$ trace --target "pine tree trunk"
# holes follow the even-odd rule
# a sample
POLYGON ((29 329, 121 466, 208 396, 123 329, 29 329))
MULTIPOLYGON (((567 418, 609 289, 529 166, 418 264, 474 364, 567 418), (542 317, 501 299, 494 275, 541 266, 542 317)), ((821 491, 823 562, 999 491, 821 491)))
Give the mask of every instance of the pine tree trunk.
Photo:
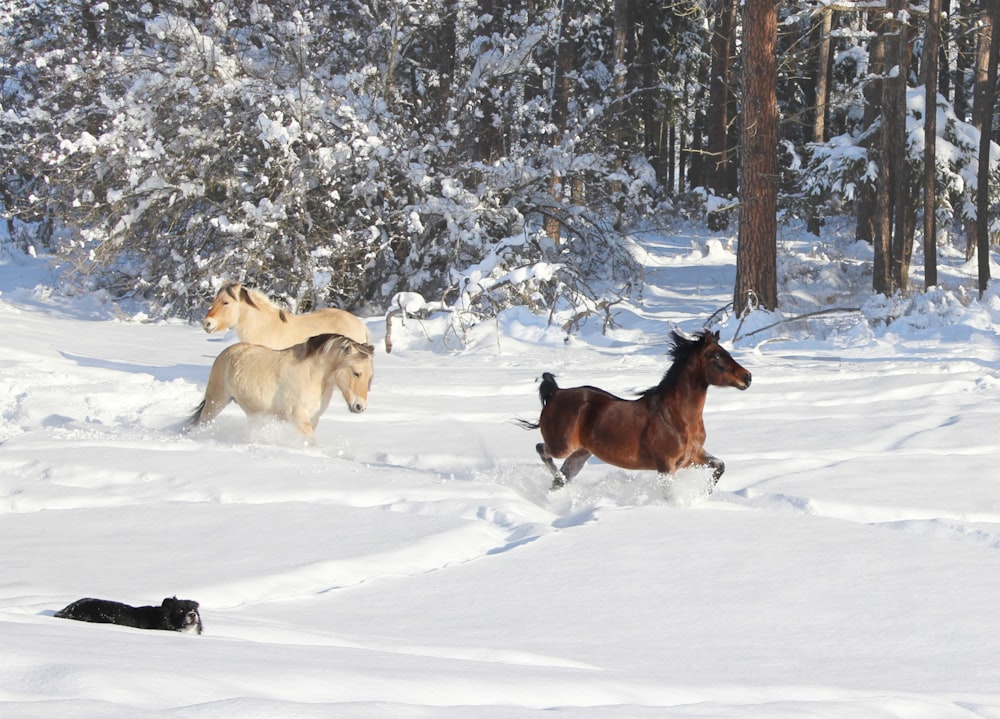
MULTIPOLYGON (((614 0, 613 60, 614 64, 613 72, 614 134, 615 140, 614 157, 615 167, 620 168, 624 165, 629 143, 628 136, 630 129, 630 113, 627 108, 628 72, 627 74, 629 40, 631 21, 631 0, 614 0)), ((610 190, 617 203, 624 187, 620 180, 613 180, 610 190)), ((615 227, 620 228, 620 213, 615 222, 615 227)))
POLYGON ((923 235, 925 289, 937 285, 936 208, 936 161, 938 52, 940 32, 941 0, 928 0, 928 14, 923 51, 925 94, 924 142, 924 181, 923 186, 924 212, 923 235))
MULTIPOLYGON (((575 8, 574 0, 563 0, 563 7, 561 16, 552 101, 551 118, 555 131, 552 142, 554 147, 558 147, 562 142, 568 126, 568 112, 571 90, 570 76, 574 68, 575 52, 574 42, 568 30, 575 8)), ((556 205, 562 202, 564 178, 559 170, 554 169, 552 173, 550 192, 556 205)), ((558 244, 561 240, 561 223, 558 217, 550 214, 545 221, 545 230, 548 237, 558 244)))
POLYGON ((881 83, 882 89, 881 107, 882 111, 882 123, 879 138, 879 162, 875 202, 873 281, 873 291, 890 296, 895 290, 892 247, 893 223, 895 216, 894 202, 897 198, 893 184, 903 180, 895 173, 899 166, 897 151, 902 119, 899 115, 902 77, 896 70, 896 63, 900 55, 901 36, 896 20, 902 5, 902 0, 890 0, 879 31, 886 51, 881 83))
POLYGON ((976 104, 980 114, 977 120, 980 130, 977 197, 976 246, 980 298, 985 293, 990 279, 989 251, 990 247, 989 224, 989 211, 990 151, 996 93, 997 67, 1000 54, 1000 30, 997 26, 1000 21, 1000 0, 982 0, 985 8, 979 46, 985 49, 986 78, 984 82, 977 83, 976 94, 976 104))
POLYGON ((708 157, 710 164, 708 175, 709 185, 718 196, 730 196, 736 189, 730 182, 731 178, 729 150, 729 113, 733 94, 730 87, 731 65, 735 40, 737 0, 724 0, 716 17, 711 46, 712 50, 712 66, 710 82, 709 103, 708 157))
POLYGON ((892 279, 894 288, 904 292, 908 292, 908 282, 916 222, 913 192, 913 179, 906 152, 906 105, 907 79, 910 69, 910 55, 909 28, 904 11, 905 3, 901 1, 899 5, 896 39, 895 75, 891 79, 892 94, 891 119, 892 128, 891 141, 894 145, 892 177, 893 207, 892 264, 892 279))
MULTIPOLYGON (((864 106, 863 127, 867 130, 873 127, 881 115, 883 84, 882 76, 885 68, 885 39, 883 31, 883 21, 872 13, 869 17, 869 24, 874 32, 869 53, 869 73, 871 78, 864 88, 864 106)), ((877 211, 876 190, 868 183, 862 183, 858 189, 859 198, 857 205, 856 239, 876 245, 877 229, 877 211)), ((881 163, 879 156, 880 144, 876 133, 868 133, 870 138, 863 142, 874 161, 881 163)), ((878 275, 877 266, 881 258, 876 254, 876 276, 878 275)))
POLYGON ((746 0, 744 8, 744 58, 743 97, 744 105, 741 152, 740 222, 734 309, 738 315, 755 305, 771 310, 777 309, 777 272, 776 267, 777 125, 776 74, 777 9, 775 0, 746 0))
MULTIPOLYGON (((823 14, 823 18, 820 28, 820 38, 818 58, 816 68, 816 101, 815 114, 813 126, 813 142, 818 144, 826 141, 826 115, 829 102, 829 81, 831 46, 831 40, 830 36, 832 27, 833 9, 827 9, 823 14)), ((808 229, 812 234, 819 236, 822 223, 821 218, 814 214, 808 220, 808 229)))

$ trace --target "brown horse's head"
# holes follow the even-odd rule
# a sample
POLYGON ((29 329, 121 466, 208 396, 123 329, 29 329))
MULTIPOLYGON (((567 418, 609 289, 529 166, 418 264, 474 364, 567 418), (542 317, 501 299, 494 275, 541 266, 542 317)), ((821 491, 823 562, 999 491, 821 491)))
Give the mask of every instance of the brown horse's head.
POLYGON ((338 334, 325 334, 310 338, 307 342, 307 356, 321 357, 323 362, 329 362, 330 376, 334 384, 340 389, 349 410, 353 413, 363 412, 367 407, 367 397, 373 377, 373 365, 374 347, 370 344, 360 343, 338 334))
POLYGON ((671 353, 673 364, 659 384, 643 392, 644 396, 661 396, 682 384, 699 386, 703 388, 709 386, 732 387, 742 390, 749 388, 752 378, 751 373, 734 360, 730 354, 719 343, 719 333, 705 330, 689 338, 675 331, 671 333, 672 342, 671 353))
MULTIPOLYGON (((725 387, 734 387, 740 390, 748 389, 752 380, 751 373, 734 360, 730 354, 719 343, 719 332, 714 332, 705 331, 696 336, 694 350, 702 356, 704 364, 704 374, 705 380, 709 385, 725 387)), ((674 332, 675 342, 679 336, 674 332)))
POLYGON ((233 282, 225 285, 220 289, 203 321, 203 326, 206 332, 210 333, 224 331, 236 325, 239 321, 242 301, 253 304, 248 291, 239 283, 233 282))

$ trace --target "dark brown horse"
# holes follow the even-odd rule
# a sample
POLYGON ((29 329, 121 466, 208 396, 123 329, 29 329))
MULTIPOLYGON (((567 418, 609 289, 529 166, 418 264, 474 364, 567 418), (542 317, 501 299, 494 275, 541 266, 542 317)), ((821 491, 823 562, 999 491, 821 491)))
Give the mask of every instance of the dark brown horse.
POLYGON ((720 344, 718 334, 705 331, 690 339, 673 332, 672 365, 659 384, 645 391, 635 400, 622 399, 596 387, 559 388, 552 373, 543 373, 539 393, 543 408, 538 423, 521 422, 525 428, 540 428, 543 440, 535 448, 553 477, 552 489, 561 488, 575 476, 592 455, 609 464, 632 470, 655 470, 666 475, 689 466, 710 466, 713 470, 713 486, 725 470, 724 462, 704 451, 706 434, 702 414, 709 385, 735 387, 743 391, 751 385, 751 373, 736 362, 720 344), (560 470, 552 459, 566 457, 560 470))

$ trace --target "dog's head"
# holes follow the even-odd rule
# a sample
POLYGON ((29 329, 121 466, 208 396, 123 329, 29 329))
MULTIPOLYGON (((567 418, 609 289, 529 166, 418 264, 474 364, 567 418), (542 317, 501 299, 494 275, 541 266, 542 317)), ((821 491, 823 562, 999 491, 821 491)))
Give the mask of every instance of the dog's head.
POLYGON ((181 600, 173 597, 164 599, 161 605, 164 613, 164 620, 167 626, 163 628, 179 632, 201 634, 203 627, 199 612, 199 603, 192 600, 181 600))

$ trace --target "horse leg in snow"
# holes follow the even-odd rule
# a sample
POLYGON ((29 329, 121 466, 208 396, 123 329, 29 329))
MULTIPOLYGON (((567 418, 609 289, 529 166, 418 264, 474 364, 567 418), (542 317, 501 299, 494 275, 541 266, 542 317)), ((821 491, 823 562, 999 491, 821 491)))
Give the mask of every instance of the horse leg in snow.
POLYGON ((302 407, 295 407, 289 415, 289 420, 295 425, 298 430, 304 437, 307 444, 311 445, 315 444, 315 429, 307 412, 302 407))
POLYGON ((563 487, 576 476, 591 456, 590 452, 582 448, 575 451, 564 461, 561 469, 557 468, 547 446, 544 442, 536 444, 536 450, 553 477, 553 482, 551 487, 553 491, 563 487))
POLYGON ((561 472, 564 477, 564 483, 568 482, 576 476, 592 455, 587 449, 580 448, 568 456, 561 468, 561 472))
POLYGON ((536 445, 536 450, 546 467, 553 476, 553 483, 552 488, 555 489, 565 486, 566 478, 560 470, 556 467, 552 456, 544 442, 541 442, 536 445))
POLYGON ((720 459, 711 455, 706 454, 705 460, 705 464, 714 470, 712 477, 713 487, 716 485, 723 474, 725 470, 725 463, 720 459))

